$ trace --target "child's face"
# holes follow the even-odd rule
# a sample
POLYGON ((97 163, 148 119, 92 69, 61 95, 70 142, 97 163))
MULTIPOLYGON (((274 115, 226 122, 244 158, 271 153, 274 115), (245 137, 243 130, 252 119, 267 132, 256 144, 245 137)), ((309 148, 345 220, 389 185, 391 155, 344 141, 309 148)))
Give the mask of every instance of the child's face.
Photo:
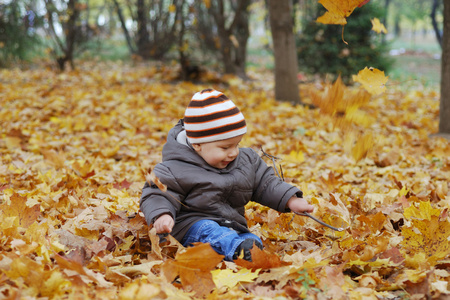
POLYGON ((199 144, 193 144, 194 150, 211 166, 219 169, 223 169, 237 157, 239 153, 239 149, 238 147, 243 135, 241 135, 236 137, 219 141, 212 142, 199 144))

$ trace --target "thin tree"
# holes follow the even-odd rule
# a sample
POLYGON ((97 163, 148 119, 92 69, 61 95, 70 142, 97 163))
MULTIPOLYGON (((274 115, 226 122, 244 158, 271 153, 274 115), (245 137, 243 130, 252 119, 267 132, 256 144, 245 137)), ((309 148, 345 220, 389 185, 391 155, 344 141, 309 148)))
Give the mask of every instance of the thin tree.
POLYGON ((193 3, 196 13, 196 30, 202 44, 206 48, 212 52, 219 52, 223 67, 225 73, 235 74, 243 78, 247 78, 246 73, 246 62, 247 42, 250 34, 249 29, 249 10, 250 0, 243 0, 231 1, 218 0, 209 2, 197 1, 193 3))
POLYGON ((430 16, 431 18, 432 24, 435 34, 436 38, 438 42, 442 49, 442 33, 440 32, 436 16, 438 10, 441 3, 441 0, 433 0, 432 8, 430 16))
POLYGON ((80 15, 80 6, 77 0, 69 0, 66 9, 58 10, 56 6, 53 2, 53 0, 45 0, 45 5, 47 12, 46 16, 48 21, 49 27, 48 33, 52 38, 56 45, 52 52, 58 64, 59 70, 64 71, 66 63, 69 63, 72 69, 75 69, 74 60, 74 54, 76 46, 81 43, 81 27, 77 25, 80 15), (61 35, 56 32, 55 25, 58 21, 63 29, 61 35), (66 14, 68 18, 65 18, 66 14))
POLYGON ((127 43, 129 50, 131 54, 137 54, 144 59, 153 59, 162 60, 168 52, 177 42, 177 35, 178 25, 182 11, 181 7, 183 6, 184 0, 170 0, 165 1, 155 0, 137 0, 135 5, 129 6, 130 10, 130 16, 137 25, 137 32, 130 32, 125 23, 126 22, 120 2, 117 0, 113 0, 127 43))
POLYGON ((130 54, 135 54, 136 52, 137 51, 131 36, 126 26, 126 22, 122 9, 117 0, 113 0, 116 11, 125 37, 130 54))

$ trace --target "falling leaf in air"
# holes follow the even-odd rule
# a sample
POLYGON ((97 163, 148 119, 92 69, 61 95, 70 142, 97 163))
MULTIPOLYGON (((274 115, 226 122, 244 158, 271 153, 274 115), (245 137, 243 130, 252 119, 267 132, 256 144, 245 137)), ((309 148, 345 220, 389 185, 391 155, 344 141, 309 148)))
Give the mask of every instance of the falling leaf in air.
POLYGON ((364 69, 358 72, 358 75, 353 75, 353 81, 361 83, 366 90, 373 95, 378 95, 383 93, 387 90, 385 85, 388 80, 388 76, 385 76, 384 71, 381 71, 375 68, 370 67, 370 68, 365 67, 364 69))
POLYGON ((151 185, 152 183, 156 185, 161 191, 166 192, 167 190, 167 186, 162 183, 156 175, 155 176, 153 169, 151 172, 146 174, 145 177, 147 182, 151 185))
POLYGON ((363 134, 363 135, 359 137, 351 151, 352 153, 353 158, 357 161, 358 161, 367 156, 367 155, 374 145, 374 140, 373 136, 371 132, 368 132, 363 134))
POLYGON ((387 34, 388 33, 386 28, 385 28, 384 24, 382 24, 378 18, 373 18, 372 20, 371 18, 372 27, 373 25, 372 30, 378 33, 383 33, 387 34))
POLYGON ((344 129, 353 123, 360 124, 365 127, 372 122, 372 118, 366 113, 359 108, 370 101, 370 95, 366 90, 361 89, 354 93, 344 85, 340 75, 332 85, 326 85, 324 92, 320 93, 311 90, 311 98, 314 105, 320 108, 321 113, 333 117, 334 123, 335 125, 344 129))
POLYGON ((325 24, 334 24, 343 25, 347 24, 346 18, 350 16, 353 12, 355 8, 363 5, 369 1, 366 0, 321 0, 319 1, 328 11, 322 16, 318 17, 316 21, 325 24))

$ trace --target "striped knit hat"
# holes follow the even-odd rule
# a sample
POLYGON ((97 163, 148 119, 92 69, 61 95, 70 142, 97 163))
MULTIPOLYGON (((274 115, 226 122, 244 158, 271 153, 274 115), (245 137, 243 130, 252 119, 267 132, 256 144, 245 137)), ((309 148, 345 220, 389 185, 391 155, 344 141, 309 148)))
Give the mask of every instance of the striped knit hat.
POLYGON ((243 115, 233 102, 222 93, 212 89, 206 89, 194 95, 185 112, 184 123, 187 138, 191 144, 195 144, 211 142, 232 138, 246 133, 247 129, 245 120, 243 115))

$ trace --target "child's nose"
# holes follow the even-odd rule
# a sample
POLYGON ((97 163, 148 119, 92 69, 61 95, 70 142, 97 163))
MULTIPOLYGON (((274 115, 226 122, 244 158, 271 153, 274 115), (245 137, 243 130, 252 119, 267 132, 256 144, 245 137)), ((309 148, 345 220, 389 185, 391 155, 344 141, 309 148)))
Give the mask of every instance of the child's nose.
POLYGON ((238 154, 238 148, 233 148, 229 153, 229 157, 236 157, 238 154))

